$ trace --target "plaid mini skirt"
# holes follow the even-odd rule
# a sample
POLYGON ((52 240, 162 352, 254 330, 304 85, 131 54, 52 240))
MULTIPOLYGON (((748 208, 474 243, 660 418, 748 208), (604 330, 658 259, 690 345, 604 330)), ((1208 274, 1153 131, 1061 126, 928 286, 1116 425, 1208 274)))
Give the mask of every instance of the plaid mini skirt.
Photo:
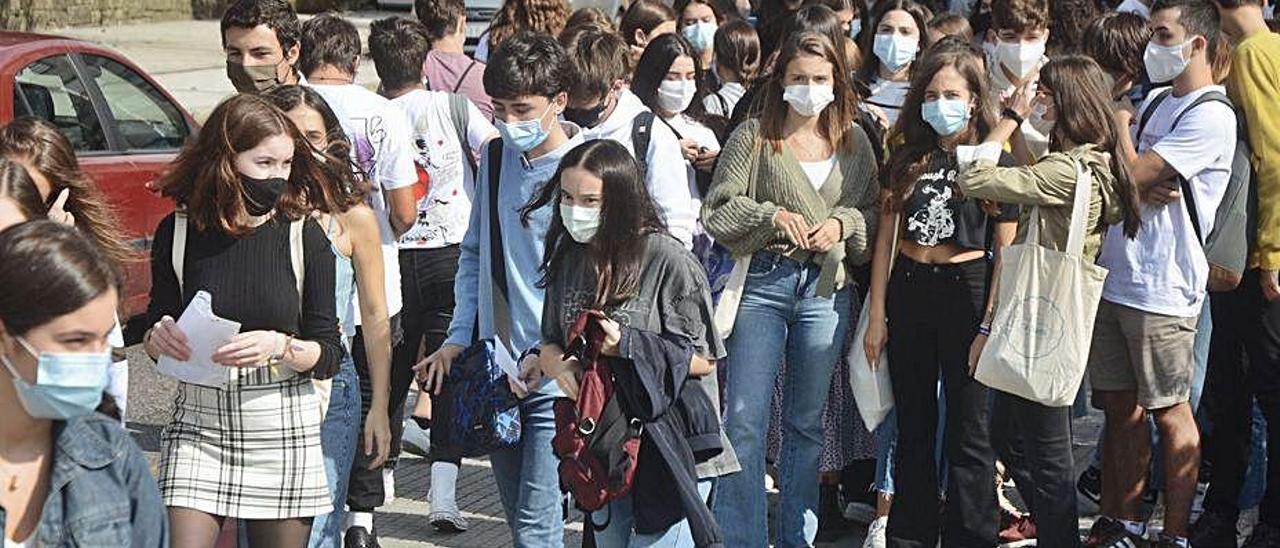
POLYGON ((162 457, 159 483, 165 506, 188 508, 218 516, 268 520, 311 517, 326 513, 333 508, 321 448, 321 408, 312 379, 297 375, 277 376, 263 369, 246 374, 223 389, 180 383, 173 419, 162 433, 162 457))

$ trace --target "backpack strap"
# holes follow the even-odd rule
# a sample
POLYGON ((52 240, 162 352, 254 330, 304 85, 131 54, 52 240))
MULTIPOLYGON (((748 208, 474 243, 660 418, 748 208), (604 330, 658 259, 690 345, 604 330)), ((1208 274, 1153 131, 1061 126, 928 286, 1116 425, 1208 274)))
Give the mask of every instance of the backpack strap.
POLYGON ((466 78, 472 70, 479 62, 473 59, 464 70, 459 77, 452 90, 452 93, 457 94, 465 81, 466 78))
POLYGON ((511 351, 511 333, 510 316, 508 301, 505 264, 502 249, 501 223, 499 217, 499 191, 503 158, 503 139, 494 139, 490 141, 488 158, 490 246, 491 265, 490 270, 493 296, 492 303, 493 308, 492 312, 495 334, 495 344, 501 344, 511 351))
MULTIPOLYGON (((1203 234, 1199 219, 1199 214, 1194 195, 1187 179, 1182 176, 1177 177, 1191 222, 1193 230, 1202 245, 1207 243, 1206 235, 1203 234)), ((1235 113, 1234 106, 1226 95, 1217 91, 1210 91, 1199 96, 1176 117, 1172 127, 1175 128, 1187 114, 1195 108, 1205 103, 1216 102, 1223 103, 1235 113)))
POLYGON ((298 296, 299 310, 300 314, 302 309, 303 294, 305 275, 305 246, 303 240, 303 231, 306 220, 306 216, 298 220, 291 221, 290 226, 290 252, 291 264, 295 279, 295 283, 298 296))
POLYGON ((1143 111, 1140 118, 1137 135, 1138 139, 1135 139, 1135 148, 1143 132, 1147 124, 1159 105, 1172 94, 1172 88, 1167 88, 1154 97, 1143 111))
POLYGON ((178 283, 179 295, 179 301, 180 303, 184 295, 183 291, 185 256, 185 251, 188 228, 188 220, 184 210, 179 209, 174 211, 174 226, 171 253, 171 263, 178 283))
POLYGON ((477 172, 477 163, 468 139, 468 133, 470 113, 468 108, 470 103, 468 98, 455 92, 449 95, 449 102, 450 116, 459 144, 473 175, 477 172))
POLYGON ((647 174, 647 156, 651 142, 653 122, 656 117, 652 111, 645 111, 636 115, 633 121, 632 130, 632 139, 634 155, 641 168, 642 173, 647 174))

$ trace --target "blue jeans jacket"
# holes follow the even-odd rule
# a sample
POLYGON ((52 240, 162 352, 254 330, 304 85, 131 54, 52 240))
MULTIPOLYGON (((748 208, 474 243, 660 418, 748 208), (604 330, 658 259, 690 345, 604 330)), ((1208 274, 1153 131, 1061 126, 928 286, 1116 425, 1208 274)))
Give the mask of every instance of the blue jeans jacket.
MULTIPOLYGON (((54 424, 54 453, 49 491, 35 536, 38 545, 47 548, 68 546, 103 546, 145 548, 170 546, 167 513, 148 465, 141 452, 118 422, 103 415, 95 415, 54 424)), ((7 514, 0 507, 0 531, 4 526, 7 514)))

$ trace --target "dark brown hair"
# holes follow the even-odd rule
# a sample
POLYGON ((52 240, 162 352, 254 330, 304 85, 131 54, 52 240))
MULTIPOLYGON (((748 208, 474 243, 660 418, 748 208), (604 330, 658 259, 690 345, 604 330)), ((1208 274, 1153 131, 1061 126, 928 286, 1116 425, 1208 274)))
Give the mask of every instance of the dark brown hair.
POLYGON ((1056 118, 1050 134, 1050 150, 1061 151, 1068 143, 1075 145, 1093 144, 1110 155, 1111 168, 1124 213, 1123 229, 1129 237, 1136 236, 1140 222, 1138 193, 1121 158, 1117 131, 1113 120, 1111 95, 1101 68, 1093 59, 1083 55, 1065 55, 1052 60, 1040 70, 1041 89, 1051 94, 1054 103, 1056 118))
POLYGON ((0 199, 7 199, 13 201, 26 220, 33 220, 43 216, 45 209, 38 190, 34 182, 25 168, 16 162, 0 155, 0 199))
POLYGON ((117 212, 99 186, 81 170, 73 147, 64 134, 50 122, 35 117, 22 117, 14 120, 0 129, 0 154, 30 165, 52 184, 48 198, 43 201, 50 205, 64 188, 70 190, 64 209, 75 217, 77 227, 88 235, 112 261, 122 264, 138 259, 121 226, 117 212))
POLYGON ((635 296, 640 286, 647 235, 666 232, 666 227, 649 193, 641 169, 628 149, 613 139, 599 139, 579 145, 564 156, 557 171, 521 211, 522 220, 526 227, 533 212, 553 204, 551 222, 546 235, 544 259, 540 268, 543 277, 539 284, 544 288, 554 282, 567 246, 576 245, 566 231, 559 211, 561 178, 567 169, 582 168, 603 181, 599 229, 596 235, 587 245, 591 265, 596 274, 597 286, 594 306, 615 305, 635 296))
POLYGON ((120 290, 121 280, 116 265, 101 252, 101 248, 82 236, 75 228, 46 220, 32 220, 0 231, 0 286, 6 289, 0 293, 0 320, 8 334, 20 336, 59 317, 77 311, 90 301, 113 289, 120 290))
POLYGON ((624 14, 619 26, 619 33, 626 43, 631 46, 640 46, 635 40, 635 31, 639 30, 646 35, 661 24, 669 21, 674 23, 678 19, 677 15, 671 7, 657 0, 638 0, 633 2, 624 14))
POLYGON ((1047 29, 1049 25, 1049 9, 1046 0, 992 0, 990 9, 991 17, 991 29, 996 30, 1010 30, 1019 33, 1041 28, 1047 29))
POLYGON ((974 37, 974 32, 968 19, 956 13, 947 12, 935 16, 928 24, 928 29, 935 31, 945 36, 955 36, 963 39, 968 42, 972 42, 974 37))
POLYGON ((488 39, 491 50, 501 45, 504 41, 522 31, 528 31, 544 33, 554 37, 564 29, 570 14, 570 9, 567 0, 505 0, 490 24, 488 39))
POLYGON ((761 69, 761 45, 756 29, 745 21, 736 19, 725 22, 716 30, 714 41, 714 57, 717 67, 729 71, 737 77, 744 88, 750 88, 754 83, 761 69))
POLYGON ((361 52, 361 43, 358 31, 352 23, 335 13, 329 12, 318 15, 302 24, 302 46, 299 66, 304 76, 308 75, 325 65, 331 65, 351 75, 355 75, 358 67, 358 62, 361 52))
POLYGON ((1177 22, 1185 29, 1187 40, 1197 35, 1205 38, 1207 45, 1207 62, 1212 65, 1218 54, 1218 44, 1223 41, 1220 30, 1220 15, 1213 3, 1205 0, 1155 0, 1151 6, 1152 14, 1169 9, 1180 9, 1180 14, 1177 22))
POLYGON ((216 230, 232 236, 243 236, 253 231, 245 205, 241 178, 233 163, 236 155, 256 147, 268 137, 283 135, 293 141, 295 149, 291 171, 286 188, 275 207, 276 214, 291 219, 299 219, 311 210, 307 189, 325 175, 308 142, 283 112, 264 98, 249 94, 237 94, 225 100, 215 108, 194 142, 187 145, 174 162, 172 169, 158 184, 162 194, 186 209, 191 223, 198 230, 216 230))
POLYGON ((550 36, 543 33, 523 32, 512 37, 491 53, 483 78, 486 93, 496 99, 513 99, 526 95, 538 96, 553 99, 559 94, 569 90, 571 68, 565 49, 550 36))
POLYGON ((1143 61, 1143 53, 1152 33, 1145 19, 1136 14, 1112 12, 1105 14, 1091 22, 1085 30, 1083 37, 1083 53, 1093 58, 1104 70, 1127 77, 1138 83, 1145 72, 1143 61))
POLYGON ((775 152, 780 151, 784 137, 783 128, 790 109, 783 99, 787 66, 796 58, 807 55, 820 57, 832 64, 835 100, 822 111, 819 120, 819 131, 833 149, 840 149, 847 131, 856 121, 859 99, 852 85, 843 46, 838 49, 827 36, 813 32, 802 32, 791 37, 782 48, 773 74, 764 85, 760 99, 762 108, 760 125, 762 138, 769 142, 775 152))
POLYGON ((282 51, 287 55, 289 49, 300 42, 301 28, 298 17, 291 3, 286 0, 236 0, 223 13, 220 24, 223 43, 225 46, 226 32, 230 27, 251 29, 260 25, 266 26, 274 32, 282 51))
POLYGON ((435 41, 453 33, 457 29, 458 21, 466 16, 464 0, 415 0, 414 5, 414 11, 428 34, 431 41, 435 41))
POLYGON ((928 87, 937 74, 945 68, 950 67, 957 71, 966 81, 974 106, 968 125, 957 134, 957 140, 962 144, 975 144, 994 127, 995 115, 988 88, 988 79, 981 66, 979 59, 971 50, 970 46, 959 38, 949 37, 939 41, 919 61, 913 72, 910 89, 905 98, 901 114, 886 140, 895 146, 882 170, 881 176, 890 192, 887 207, 893 211, 902 211, 904 205, 914 191, 916 180, 938 154, 951 154, 940 147, 938 134, 922 117, 922 107, 928 87))
POLYGON ((565 45, 569 60, 571 81, 569 92, 571 101, 598 99, 605 97, 617 80, 629 80, 631 73, 630 49, 617 33, 589 30, 579 34, 575 43, 565 45))
POLYGON ((431 40, 425 27, 419 22, 400 17, 390 17, 371 22, 368 41, 369 51, 384 90, 391 91, 422 83, 422 66, 431 47, 431 40))
POLYGON ((1086 47, 1083 38, 1085 31, 1101 14, 1100 9, 1095 0, 1054 0, 1050 6, 1050 30, 1047 45, 1050 56, 1074 53, 1082 53, 1082 49, 1086 47))
POLYGON ((320 155, 319 164, 325 176, 308 182, 308 200, 312 208, 327 213, 340 213, 362 203, 371 190, 369 182, 364 178, 363 171, 352 161, 351 144, 336 115, 318 92, 307 86, 281 86, 263 95, 285 114, 301 106, 312 109, 319 113, 324 122, 328 144, 325 150, 314 152, 320 155))
POLYGON ((933 16, 926 7, 913 0, 882 0, 877 3, 870 20, 870 26, 861 33, 862 42, 859 46, 861 51, 866 53, 864 61, 859 71, 859 79, 865 84, 869 84, 878 76, 881 65, 879 57, 873 54, 874 44, 877 28, 885 15, 892 11, 903 11, 909 14, 916 24, 919 35, 919 41, 916 58, 913 63, 919 60, 929 46, 928 22, 933 16))
POLYGON ((572 13, 566 23, 565 29, 561 34, 575 28, 582 27, 586 27, 608 32, 614 32, 617 30, 613 19, 598 8, 590 7, 585 7, 577 10, 572 13))

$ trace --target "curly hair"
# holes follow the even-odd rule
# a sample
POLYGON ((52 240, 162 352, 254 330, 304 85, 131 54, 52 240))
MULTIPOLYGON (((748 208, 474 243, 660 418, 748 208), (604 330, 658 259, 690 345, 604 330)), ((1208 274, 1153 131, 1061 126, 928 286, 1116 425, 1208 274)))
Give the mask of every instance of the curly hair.
POLYGON ((506 0, 495 16, 488 30, 488 41, 491 50, 496 50, 501 43, 522 31, 531 31, 545 33, 551 36, 558 36, 564 29, 571 14, 568 0, 506 0))

